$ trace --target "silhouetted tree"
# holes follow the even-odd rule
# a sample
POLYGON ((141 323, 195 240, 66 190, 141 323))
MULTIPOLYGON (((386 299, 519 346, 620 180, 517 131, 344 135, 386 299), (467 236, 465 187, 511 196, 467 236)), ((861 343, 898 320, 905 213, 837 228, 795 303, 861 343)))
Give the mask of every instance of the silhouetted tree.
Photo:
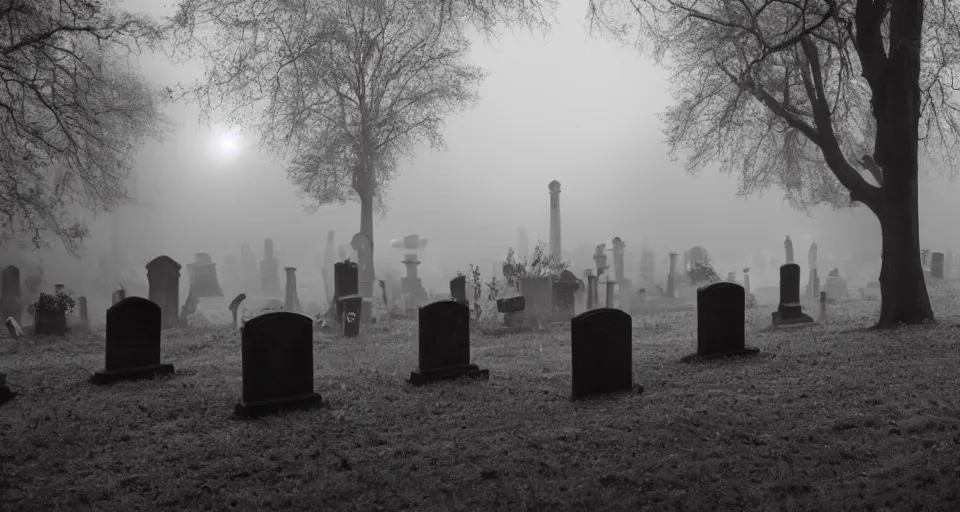
POLYGON ((83 209, 95 212, 109 211, 127 197, 124 183, 134 165, 133 154, 149 136, 162 136, 163 120, 157 110, 153 92, 129 65, 125 57, 159 41, 162 33, 158 26, 147 18, 113 10, 98 1, 72 0, 7 0, 0 3, 0 145, 0 245, 29 238, 34 247, 50 247, 50 237, 58 238, 69 252, 75 255, 89 229, 77 216, 83 209))
MULTIPOLYGON (((225 3, 211 0, 185 0, 180 3, 173 24, 176 45, 188 56, 201 56, 207 65, 206 79, 174 92, 174 96, 198 100, 207 121, 215 114, 223 120, 258 132, 263 146, 285 160, 288 176, 312 207, 358 201, 361 208, 360 231, 373 240, 373 213, 385 211, 384 198, 402 156, 411 156, 420 144, 443 147, 442 128, 444 118, 476 102, 476 90, 483 77, 481 70, 464 62, 471 46, 464 30, 471 20, 484 29, 513 17, 533 24, 541 3, 525 0, 515 3, 505 1, 429 2, 414 0, 239 0, 225 3)), ((373 252, 363 264, 373 269, 373 252)))
POLYGON ((958 105, 951 100, 960 56, 960 9, 955 2, 911 0, 716 0, 708 3, 694 0, 590 0, 591 19, 608 34, 636 43, 671 68, 675 102, 664 114, 666 138, 672 153, 685 152, 688 170, 695 173, 711 162, 720 162, 723 171, 740 173, 742 195, 777 184, 799 208, 825 202, 839 205, 846 199, 866 205, 878 218, 882 228, 881 311, 877 327, 934 320, 920 263, 917 184, 920 149, 933 161, 956 163, 960 125, 958 105))

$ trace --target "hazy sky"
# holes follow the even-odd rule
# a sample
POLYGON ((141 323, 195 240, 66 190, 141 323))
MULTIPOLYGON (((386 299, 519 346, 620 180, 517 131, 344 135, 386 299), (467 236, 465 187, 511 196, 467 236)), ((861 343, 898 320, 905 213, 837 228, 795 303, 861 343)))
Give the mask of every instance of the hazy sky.
MULTIPOLYGON (((717 254, 763 247, 781 252, 784 233, 797 240, 826 237, 819 230, 836 223, 820 213, 811 218, 790 209, 776 189, 745 199, 735 198, 736 179, 709 170, 695 178, 684 173, 682 161, 670 162, 656 116, 670 101, 664 72, 629 48, 589 35, 584 20, 586 1, 562 2, 557 24, 548 34, 504 33, 498 41, 477 41, 471 59, 489 73, 477 107, 450 119, 445 129, 447 151, 420 150, 413 161, 405 161, 390 194, 388 215, 374 223, 379 262, 389 240, 414 232, 431 240, 430 248, 438 252, 455 251, 464 264, 476 255, 502 255, 507 246, 516 246, 518 225, 529 229, 531 247, 549 234, 548 182, 561 181, 562 234, 565 248, 571 251, 579 242, 602 243, 620 235, 630 247, 638 247, 644 234, 658 247, 680 250, 699 243, 717 254)), ((164 252, 182 260, 204 250, 219 262, 226 250, 237 252, 241 241, 249 242, 260 255, 264 236, 273 237, 278 250, 303 251, 308 247, 322 249, 327 230, 334 229, 341 244, 359 229, 359 205, 329 206, 310 216, 303 209, 280 164, 257 152, 253 137, 244 137, 239 155, 224 158, 217 143, 226 126, 198 127, 196 108, 179 104, 167 110, 181 128, 167 144, 149 143, 139 157, 140 195, 148 205, 123 216, 123 235, 148 254, 164 252)), ((944 247, 959 234, 954 221, 960 210, 951 204, 957 188, 936 175, 921 183, 921 235, 924 246, 944 247)), ((167 85, 201 76, 202 63, 180 67, 156 56, 141 59, 142 71, 152 83, 167 85)), ((121 4, 130 10, 163 16, 170 9, 151 0, 128 0, 121 4)), ((106 251, 101 224, 89 245, 93 254, 106 251)), ((808 241, 797 246, 798 260, 804 260, 808 241)), ((866 225, 880 226, 871 218, 866 225)))

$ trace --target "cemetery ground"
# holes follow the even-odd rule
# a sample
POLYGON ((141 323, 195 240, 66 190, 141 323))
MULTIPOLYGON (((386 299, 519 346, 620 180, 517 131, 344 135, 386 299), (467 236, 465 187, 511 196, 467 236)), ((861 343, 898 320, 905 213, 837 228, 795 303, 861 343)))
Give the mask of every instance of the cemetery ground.
POLYGON ((325 407, 245 421, 229 419, 241 392, 240 337, 224 329, 168 331, 163 335, 162 360, 176 365, 176 376, 100 387, 87 383, 91 371, 103 366, 103 333, 62 339, 35 338, 2 346, 0 360, 17 397, 0 409, 0 508, 7 510, 150 510, 167 507, 195 510, 718 510, 951 510, 960 505, 960 327, 960 284, 941 282, 930 287, 938 324, 879 333, 865 329, 877 318, 879 303, 853 301, 830 306, 827 322, 800 328, 769 330, 771 306, 747 310, 747 344, 762 349, 758 356, 689 364, 678 361, 695 350, 695 311, 634 316, 634 381, 643 391, 584 401, 570 402, 570 324, 531 334, 471 334, 473 362, 490 371, 490 382, 465 380, 414 387, 404 381, 417 366, 416 322, 402 319, 364 328, 360 338, 347 339, 325 332, 314 335, 315 388, 323 397, 325 407))

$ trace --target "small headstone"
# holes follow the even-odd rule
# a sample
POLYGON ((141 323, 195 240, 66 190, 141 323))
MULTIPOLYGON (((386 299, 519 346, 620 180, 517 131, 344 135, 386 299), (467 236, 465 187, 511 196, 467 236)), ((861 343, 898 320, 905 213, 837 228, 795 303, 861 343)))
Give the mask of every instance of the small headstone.
POLYGON ((89 322, 88 305, 86 296, 80 296, 77 301, 79 313, 79 318, 81 322, 89 322))
POLYGON ((460 275, 450 281, 450 294, 453 300, 464 305, 468 303, 466 296, 466 278, 464 275, 460 275))
POLYGON ((944 279, 944 271, 945 263, 944 265, 945 255, 940 252, 933 252, 931 256, 930 271, 931 277, 938 279, 944 279))
POLYGON ((686 356, 685 360, 712 358, 737 355, 752 355, 758 353, 758 349, 745 346, 745 304, 746 300, 745 289, 737 283, 723 282, 716 282, 697 289, 697 351, 695 356, 686 356))
POLYGON ((341 330, 341 335, 347 337, 359 336, 362 312, 362 296, 357 294, 342 296, 339 298, 341 314, 340 322, 341 330))
POLYGON ((18 339, 22 338, 26 336, 26 334, 22 328, 16 320, 12 317, 8 317, 5 321, 5 325, 11 337, 18 339))
POLYGON ((245 322, 242 332, 242 399, 235 407, 235 415, 239 417, 255 417, 286 409, 308 408, 320 405, 322 396, 314 392, 313 363, 313 319, 297 312, 277 311, 257 316, 245 322))
POLYGON ((489 370, 481 369, 476 365, 470 363, 470 311, 466 305, 452 301, 438 301, 419 308, 419 337, 418 346, 419 370, 412 372, 409 380, 411 384, 419 386, 434 381, 457 378, 464 375, 485 380, 489 378, 489 370))
POLYGON ((176 327, 178 320, 179 296, 179 286, 181 274, 181 265, 170 257, 163 255, 154 259, 146 265, 149 287, 148 298, 161 307, 161 323, 163 330, 176 327))
POLYGON ((571 341, 572 399, 579 399, 602 394, 629 391, 633 389, 632 338, 632 320, 630 315, 618 309, 600 308, 582 313, 571 319, 571 341))
POLYGON ((521 292, 525 299, 526 311, 539 318, 544 319, 550 317, 553 313, 553 280, 549 277, 521 277, 520 282, 521 292))
POLYGON ((335 318, 339 320, 342 316, 341 304, 339 298, 343 296, 359 294, 359 280, 358 267, 357 263, 348 261, 339 262, 334 265, 334 299, 336 307, 335 318))
POLYGON ((827 295, 825 291, 820 293, 819 300, 819 321, 823 322, 826 318, 827 313, 826 311, 827 295))
POLYGON ((131 297, 121 300, 106 311, 106 336, 105 369, 95 372, 91 379, 94 384, 104 384, 121 380, 133 380, 175 373, 173 364, 160 364, 161 318, 161 307, 149 300, 141 297, 131 297))

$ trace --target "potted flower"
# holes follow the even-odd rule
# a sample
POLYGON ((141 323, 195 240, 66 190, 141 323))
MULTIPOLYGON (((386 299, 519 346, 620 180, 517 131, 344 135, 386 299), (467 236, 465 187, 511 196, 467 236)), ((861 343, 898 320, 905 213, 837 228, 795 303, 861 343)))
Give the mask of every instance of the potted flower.
POLYGON ((75 305, 74 299, 66 293, 59 291, 52 295, 41 292, 37 301, 29 306, 28 312, 34 316, 35 334, 40 335, 47 335, 64 336, 67 332, 67 316, 72 315, 75 305))

